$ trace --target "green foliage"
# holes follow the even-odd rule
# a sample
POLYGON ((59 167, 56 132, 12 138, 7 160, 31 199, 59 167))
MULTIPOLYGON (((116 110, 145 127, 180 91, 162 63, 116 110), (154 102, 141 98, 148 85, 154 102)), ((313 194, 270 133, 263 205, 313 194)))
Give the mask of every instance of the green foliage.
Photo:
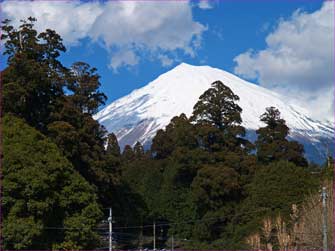
POLYGON ((101 85, 99 81, 100 77, 96 72, 98 70, 95 68, 90 68, 89 64, 82 62, 77 62, 71 65, 70 76, 67 86, 68 89, 74 93, 71 96, 72 101, 74 104, 81 112, 90 114, 92 115, 97 112, 97 110, 100 105, 104 105, 107 98, 104 94, 98 91, 98 89, 101 85))
POLYGON ((133 152, 134 150, 134 154, 136 159, 140 159, 144 157, 145 155, 144 149, 141 143, 139 142, 137 142, 134 147, 133 152))
POLYGON ((135 159, 135 155, 133 150, 131 146, 130 145, 126 145, 122 153, 122 157, 123 161, 127 162, 134 161, 135 159))
POLYGON ((261 121, 267 125, 257 130, 258 138, 256 142, 258 160, 262 163, 266 164, 272 162, 281 160, 285 160, 290 161, 294 163, 299 166, 307 166, 308 164, 306 160, 303 155, 304 150, 302 145, 295 141, 289 141, 285 138, 288 136, 289 130, 284 119, 280 118, 280 114, 279 110, 273 107, 266 108, 266 112, 261 116, 261 121))
POLYGON ((283 215, 288 216, 290 212, 292 204, 297 204, 301 203, 306 195, 318 188, 318 181, 306 168, 297 166, 293 163, 286 161, 279 161, 259 168, 256 172, 254 177, 248 188, 249 195, 247 200, 249 208, 260 208, 265 209, 270 212, 280 211, 283 215))
POLYGON ((3 120, 4 137, 3 142, 4 146, 3 187, 3 213, 4 219, 3 232, 5 248, 10 249, 48 249, 56 245, 61 245, 65 242, 71 242, 75 247, 84 248, 93 248, 99 241, 93 229, 101 216, 101 211, 93 189, 73 168, 70 162, 62 156, 57 146, 39 132, 25 124, 21 119, 6 115, 3 120))
POLYGON ((5 40, 5 47, 4 54, 8 56, 8 66, 2 73, 4 112, 10 112, 25 119, 29 124, 42 130, 46 128, 46 123, 57 98, 63 93, 64 82, 58 76, 65 74, 65 69, 57 59, 61 52, 65 51, 62 40, 58 34, 51 30, 47 30, 39 34, 34 28, 35 18, 29 18, 28 21, 23 21, 17 30, 11 25, 9 20, 3 20, 1 40, 5 40))
POLYGON ((120 152, 120 148, 118 142, 118 141, 114 133, 112 133, 108 135, 107 144, 106 153, 114 157, 119 158, 121 154, 120 152))
MULTIPOLYGON (((170 226, 169 234, 193 241, 182 241, 178 244, 184 248, 222 248, 247 248, 245 241, 246 236, 259 228, 260 221, 264 215, 280 212, 284 215, 288 216, 292 204, 301 202, 308 191, 315 189, 318 183, 307 168, 297 166, 293 163, 305 166, 306 162, 303 156, 303 147, 296 142, 289 142, 286 138, 289 130, 277 111, 269 108, 267 114, 263 115, 262 120, 268 126, 258 130, 259 138, 257 147, 261 147, 257 157, 250 153, 254 146, 242 137, 245 131, 241 124, 240 109, 234 102, 239 98, 220 82, 214 82, 212 88, 204 93, 195 107, 191 121, 184 115, 174 117, 166 128, 158 131, 151 148, 154 159, 147 163, 152 171, 154 166, 160 165, 161 174, 154 175, 160 181, 154 185, 149 185, 145 192, 140 192, 145 201, 149 196, 155 203, 148 206, 148 211, 155 210, 155 215, 169 222, 183 222, 183 219, 190 222, 170 226), (264 152, 265 156, 272 151, 275 157, 266 162, 261 157, 264 152), (290 160, 277 163, 276 160, 290 160), (156 201, 152 194, 156 194, 156 201), (261 164, 265 162, 267 166, 261 164)), ((150 184, 146 177, 149 173, 144 172, 140 179, 150 184)), ((137 178, 134 168, 134 183, 137 178)), ((141 191, 136 187, 134 191, 141 191)))
MULTIPOLYGON (((121 171, 121 156, 120 149, 116 136, 112 133, 108 135, 107 142, 106 153, 105 151, 104 161, 105 171, 108 175, 112 185, 119 185, 120 183, 121 171)), ((106 187, 107 190, 111 187, 106 187)))
POLYGON ((95 68, 91 68, 87 63, 81 62, 74 63, 70 69, 65 68, 58 59, 60 53, 65 51, 61 38, 55 31, 49 30, 39 33, 34 28, 35 18, 28 18, 17 29, 10 25, 10 20, 4 20, 2 28, 4 32, 1 39, 6 41, 4 54, 8 56, 7 68, 3 72, 4 112, 12 114, 24 119, 32 126, 53 140, 62 152, 77 170, 89 183, 93 184, 99 189, 100 201, 107 201, 110 196, 104 192, 111 193, 113 185, 118 179, 119 173, 114 171, 119 164, 106 155, 104 147, 106 131, 99 123, 92 118, 92 114, 96 112, 98 107, 105 102, 106 96, 97 90, 100 86, 99 77, 95 68))
MULTIPOLYGON (((132 168, 128 165, 128 171, 122 174, 129 179, 129 169, 133 173, 130 185, 141 183, 146 188, 145 193, 141 187, 135 186, 133 191, 138 191, 144 199, 149 211, 154 212, 155 218, 170 222, 190 222, 187 224, 172 224, 168 233, 184 239, 193 239, 198 245, 210 248, 217 247, 221 244, 213 244, 224 237, 224 233, 233 232, 228 228, 232 224, 230 216, 234 215, 236 206, 245 196, 245 186, 251 179, 257 165, 255 156, 249 155, 252 145, 246 140, 240 137, 244 134, 244 128, 240 126, 241 121, 240 116, 241 109, 233 102, 239 98, 220 82, 215 82, 211 90, 204 93, 197 104, 191 121, 184 114, 174 117, 164 130, 159 130, 153 140, 151 150, 154 158, 146 163, 151 172, 143 171, 146 169, 137 163, 132 168), (216 120, 210 121, 203 118, 214 118, 218 107, 219 106, 221 124, 216 120), (152 175, 153 170, 161 172, 154 175, 157 183, 153 184, 150 180, 145 180, 152 175), (235 110, 225 111, 230 108, 235 110), (142 176, 137 175, 141 171, 142 176)), ((192 247, 189 242, 181 242, 182 247, 192 247)))
POLYGON ((79 155, 79 147, 77 143, 78 142, 80 137, 78 132, 77 131, 70 123, 63 121, 56 121, 49 124, 47 130, 48 128, 49 135, 54 141, 61 150, 62 148, 63 155, 70 159, 74 156, 79 155))
POLYGON ((153 140, 151 150, 154 154, 157 159, 162 159, 167 157, 172 154, 175 148, 180 147, 186 147, 192 149, 197 146, 197 141, 195 135, 195 131, 194 127, 184 113, 179 116, 175 116, 166 127, 164 131, 161 129, 157 131, 156 135, 153 140))
MULTIPOLYGON (((201 168, 192 183, 192 187, 193 195, 198 206, 200 212, 205 212, 209 210, 216 210, 222 207, 228 202, 238 198, 240 189, 239 180, 239 176, 237 172, 233 169, 225 166, 206 166, 201 168)), ((201 216, 205 213, 200 213, 201 216)))
POLYGON ((123 177, 126 183, 131 187, 133 191, 137 191, 145 201, 146 207, 150 210, 149 212, 148 218, 156 218, 159 214, 159 208, 162 206, 160 202, 160 197, 158 196, 162 180, 162 174, 160 168, 164 163, 160 162, 144 161, 133 161, 126 166, 123 173, 123 177), (139 173, 141 174, 139 177, 139 173))
POLYGON ((230 127, 234 127, 241 124, 242 120, 240 114, 242 110, 235 102, 239 100, 239 97, 232 92, 230 88, 226 86, 220 81, 215 81, 212 85, 212 87, 206 91, 200 96, 199 100, 194 107, 193 113, 192 120, 196 121, 200 124, 208 124, 212 125, 217 128, 224 130, 230 127))
POLYGON ((235 151, 241 154, 249 152, 253 147, 251 143, 241 137, 245 136, 245 128, 241 126, 242 121, 241 116, 242 110, 236 102, 240 98, 232 92, 230 88, 226 86, 220 81, 215 81, 212 85, 212 87, 206 91, 200 96, 199 100, 194 107, 193 113, 191 120, 197 123, 196 130, 197 128, 197 139, 200 146, 211 152, 220 151, 226 151, 230 152, 235 151))
POLYGON ((76 169, 82 175, 90 182, 98 186, 98 184, 110 179, 107 170, 104 145, 105 141, 104 136, 106 133, 104 129, 88 113, 83 113, 73 104, 70 96, 61 97, 57 102, 57 106, 49 118, 50 122, 48 125, 46 134, 56 143, 71 162, 76 169))

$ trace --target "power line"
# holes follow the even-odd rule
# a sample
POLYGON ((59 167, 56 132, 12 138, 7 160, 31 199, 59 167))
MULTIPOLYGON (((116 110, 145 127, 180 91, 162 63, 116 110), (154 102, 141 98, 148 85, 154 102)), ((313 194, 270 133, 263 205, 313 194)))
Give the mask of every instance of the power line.
MULTIPOLYGON (((227 214, 222 216, 213 217, 209 217, 204 219, 200 219, 184 221, 174 222, 160 223, 141 225, 127 226, 113 227, 114 230, 130 229, 149 228, 153 228, 154 224, 157 227, 170 226, 188 224, 196 223, 207 222, 214 220, 218 220, 233 216, 234 217, 251 215, 258 212, 264 212, 270 210, 267 208, 262 208, 264 209, 259 209, 252 211, 236 213, 227 214)), ((45 226, 47 227, 43 227, 43 229, 47 229, 74 230, 80 230, 83 228, 63 227, 55 227, 45 226)), ((90 228, 88 229, 95 230, 106 230, 109 228, 105 227, 100 227, 102 228, 90 228)), ((317 206, 319 205, 314 205, 317 206)))

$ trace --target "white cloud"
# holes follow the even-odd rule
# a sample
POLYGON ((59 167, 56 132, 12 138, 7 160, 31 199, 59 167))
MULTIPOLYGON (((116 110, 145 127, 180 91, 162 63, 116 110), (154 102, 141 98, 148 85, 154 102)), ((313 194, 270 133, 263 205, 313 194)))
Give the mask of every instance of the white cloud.
POLYGON ((159 57, 158 58, 161 62, 162 66, 168 66, 173 65, 171 64, 175 61, 166 55, 161 54, 157 56, 159 57))
POLYGON ((192 10, 188 2, 132 2, 134 1, 112 2, 107 3, 102 14, 96 20, 92 28, 91 37, 95 40, 102 40, 106 46, 116 48, 120 50, 133 50, 131 51, 145 50, 150 54, 158 55, 164 52, 180 50, 184 53, 193 56, 197 46, 196 42, 201 40, 201 36, 205 28, 202 24, 193 21, 192 14, 192 10))
POLYGON ((111 58, 110 67, 116 72, 119 67, 126 66, 133 66, 139 63, 139 57, 131 50, 121 50, 113 54, 113 57, 111 58))
POLYGON ((211 9, 215 6, 213 6, 213 0, 212 1, 211 3, 210 1, 212 0, 200 0, 198 4, 198 6, 200 9, 209 10, 207 9, 211 9))
MULTIPOLYGON (((165 65, 167 61, 167 56, 164 61, 159 58, 164 53, 171 52, 185 54, 192 57, 195 56, 195 52, 200 46, 202 34, 207 28, 200 23, 193 20, 191 3, 185 1, 177 2, 146 2, 124 1, 90 2, 83 3, 78 1, 6 1, 0 4, 5 17, 15 20, 16 25, 20 19, 22 19, 32 16, 37 18, 37 28, 39 31, 49 28, 55 29, 63 38, 66 45, 76 45, 82 39, 87 37, 96 42, 102 42, 111 57, 111 62, 110 67, 116 70, 119 66, 135 65, 140 61, 140 57, 143 52, 151 58, 159 60, 165 65)), ((169 58, 171 61, 175 58, 169 58)))
POLYGON ((5 1, 1 3, 1 10, 5 18, 12 20, 15 25, 18 25, 20 20, 25 19, 30 16, 37 18, 36 28, 38 31, 42 31, 48 28, 55 29, 60 34, 67 45, 72 45, 77 44, 79 40, 89 35, 92 26, 98 16, 103 12, 103 8, 98 2, 82 3, 78 1, 5 1))
POLYGON ((257 79, 262 86, 275 90, 287 96, 294 98, 298 98, 303 105, 308 108, 312 116, 319 119, 326 119, 333 120, 334 108, 334 88, 333 84, 334 72, 334 2, 324 2, 320 10, 310 13, 303 12, 299 10, 294 13, 289 20, 280 20, 275 30, 267 36, 266 40, 267 48, 263 50, 257 51, 250 50, 237 56, 234 60, 237 64, 234 71, 243 77, 253 79, 257 79))

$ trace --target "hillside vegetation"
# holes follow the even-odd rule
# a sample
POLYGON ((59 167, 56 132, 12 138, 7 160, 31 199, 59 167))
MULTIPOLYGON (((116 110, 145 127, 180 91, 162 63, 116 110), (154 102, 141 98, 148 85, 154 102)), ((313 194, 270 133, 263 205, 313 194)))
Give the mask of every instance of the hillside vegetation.
MULTIPOLYGON (((66 50, 59 35, 53 29, 38 33, 34 28, 34 18, 29 18, 16 28, 11 25, 9 20, 4 21, 2 39, 5 46, 4 54, 8 57, 7 66, 2 72, 3 115, 1 119, 3 134, 2 184, 3 188, 2 204, 4 249, 45 249, 70 250, 102 248, 108 246, 106 221, 109 207, 114 209, 113 238, 117 249, 153 248, 153 228, 156 232, 156 248, 170 248, 172 241, 175 248, 194 249, 266 249, 320 248, 322 238, 319 220, 322 215, 322 209, 318 200, 320 186, 326 184, 330 196, 333 173, 331 164, 324 168, 307 162, 302 144, 287 140, 289 129, 276 107, 267 107, 260 119, 265 125, 257 130, 257 139, 254 145, 244 138, 246 129, 242 126, 241 109, 237 103, 239 99, 223 82, 216 81, 199 98, 189 118, 184 114, 174 117, 166 128, 158 131, 149 150, 145 151, 140 143, 120 149, 116 136, 108 133, 92 116, 106 100, 106 96, 99 91, 100 79, 96 69, 84 62, 76 62, 67 68, 58 59, 66 50), (315 236, 315 241, 310 242, 310 235, 315 236)), ((332 219, 332 197, 328 196, 328 220, 332 219)), ((328 224, 329 244, 331 249, 332 224, 328 224)))

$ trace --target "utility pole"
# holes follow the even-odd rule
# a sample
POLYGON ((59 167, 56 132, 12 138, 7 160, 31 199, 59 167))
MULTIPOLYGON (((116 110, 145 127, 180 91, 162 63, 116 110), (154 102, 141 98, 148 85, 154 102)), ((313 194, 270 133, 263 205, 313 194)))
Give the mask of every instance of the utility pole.
POLYGON ((327 194, 326 187, 323 187, 322 190, 322 198, 323 216, 323 247, 323 251, 327 251, 328 249, 327 232, 327 203, 326 205, 327 194))
POLYGON ((153 250, 156 250, 156 225, 154 220, 153 225, 153 250))
POLYGON ((112 244, 113 246, 112 241, 112 208, 109 208, 109 215, 108 219, 109 225, 109 251, 112 251, 113 247, 112 244))

